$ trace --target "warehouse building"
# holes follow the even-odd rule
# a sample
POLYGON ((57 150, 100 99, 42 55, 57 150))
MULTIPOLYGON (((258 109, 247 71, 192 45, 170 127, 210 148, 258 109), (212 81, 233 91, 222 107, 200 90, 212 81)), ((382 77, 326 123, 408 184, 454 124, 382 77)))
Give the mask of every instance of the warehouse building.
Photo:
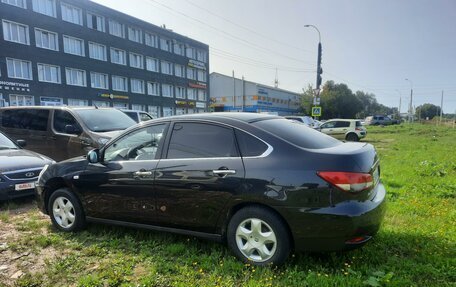
POLYGON ((103 106, 147 111, 156 117, 177 114, 204 112, 208 110, 209 94, 208 70, 209 65, 208 52, 208 45, 202 43, 87 0, 0 0, 0 19, 2 26, 0 37, 0 106, 44 105, 103 106))
POLYGON ((277 114, 282 116, 296 114, 300 106, 300 94, 269 86, 232 77, 217 73, 210 73, 210 84, 211 106, 214 111, 241 111, 248 112, 271 113, 277 114))

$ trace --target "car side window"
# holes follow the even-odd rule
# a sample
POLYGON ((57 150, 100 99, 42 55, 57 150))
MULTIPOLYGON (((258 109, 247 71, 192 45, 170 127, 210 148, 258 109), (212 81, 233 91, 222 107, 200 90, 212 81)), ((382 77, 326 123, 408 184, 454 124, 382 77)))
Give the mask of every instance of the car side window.
POLYGON ((238 155, 234 133, 233 129, 216 125, 201 123, 176 123, 174 125, 169 145, 167 156, 168 159, 191 158, 206 158, 229 157, 237 157, 238 155))
POLYGON ((59 110, 55 110, 54 112, 53 127, 56 132, 61 133, 67 133, 65 127, 68 125, 70 125, 77 129, 81 130, 79 125, 74 117, 67 111, 59 110))
POLYGON ((334 128, 336 123, 337 122, 329 122, 325 123, 321 125, 321 129, 330 128, 334 128))
POLYGON ((337 121, 335 127, 338 128, 346 128, 350 126, 350 122, 346 121, 337 121))
POLYGON ((154 119, 149 115, 146 113, 140 113, 140 121, 146 121, 154 119))
POLYGON ((235 131, 241 154, 241 156, 246 157, 260 156, 261 155, 268 149, 268 147, 265 143, 258 139, 244 132, 237 130, 235 131))
POLYGON ((49 116, 49 110, 43 109, 19 109, 15 110, 4 110, 2 117, 2 123, 3 127, 21 129, 41 131, 47 131, 47 128, 49 116))
POLYGON ((131 133, 119 139, 106 148, 104 155, 104 162, 117 161, 146 160, 159 159, 158 149, 164 140, 164 135, 166 124, 158 125, 142 128, 131 133))

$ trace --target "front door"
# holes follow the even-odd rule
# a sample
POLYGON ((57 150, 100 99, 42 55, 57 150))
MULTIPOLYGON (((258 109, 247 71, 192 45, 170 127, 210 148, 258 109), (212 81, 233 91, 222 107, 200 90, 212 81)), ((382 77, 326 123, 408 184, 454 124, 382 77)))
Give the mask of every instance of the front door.
POLYGON ((83 194, 87 215, 92 217, 147 224, 154 224, 156 218, 155 213, 154 178, 167 125, 164 123, 137 129, 113 142, 104 149, 103 162, 89 165, 84 174, 79 175, 79 179, 75 180, 78 190, 83 194))
POLYGON ((236 145, 233 129, 229 127, 206 123, 186 122, 174 123, 168 142, 168 148, 165 158, 161 160, 158 165, 155 181, 157 201, 157 218, 161 225, 176 228, 183 228, 203 232, 213 233, 221 211, 232 195, 238 191, 244 179, 244 167, 236 145))

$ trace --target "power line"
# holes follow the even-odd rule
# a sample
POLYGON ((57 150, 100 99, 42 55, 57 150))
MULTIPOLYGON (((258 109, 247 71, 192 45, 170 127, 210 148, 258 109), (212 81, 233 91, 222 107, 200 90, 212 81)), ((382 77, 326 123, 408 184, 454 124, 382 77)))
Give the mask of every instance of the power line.
POLYGON ((260 33, 245 26, 239 24, 229 19, 215 13, 207 9, 188 0, 186 0, 187 3, 204 11, 215 17, 219 18, 237 27, 254 34, 254 35, 262 37, 265 39, 272 41, 281 45, 289 47, 297 50, 314 54, 316 52, 304 49, 300 47, 294 46, 287 43, 282 42, 270 37, 267 35, 260 33))
POLYGON ((192 20, 201 24, 205 27, 211 28, 212 29, 229 37, 245 44, 246 45, 253 47, 256 49, 259 49, 294 61, 297 61, 308 64, 312 62, 306 61, 292 57, 289 56, 278 52, 268 48, 260 46, 254 43, 249 41, 227 32, 220 29, 216 27, 206 23, 205 22, 193 17, 186 14, 180 11, 178 11, 171 7, 155 0, 146 0, 152 3, 153 3, 163 7, 171 11, 176 14, 180 15, 184 17, 192 20))

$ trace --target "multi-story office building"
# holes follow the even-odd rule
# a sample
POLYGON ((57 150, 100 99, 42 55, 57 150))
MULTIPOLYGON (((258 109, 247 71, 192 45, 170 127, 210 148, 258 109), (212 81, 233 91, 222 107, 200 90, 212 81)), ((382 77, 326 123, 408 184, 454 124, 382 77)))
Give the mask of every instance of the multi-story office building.
POLYGON ((209 68, 208 45, 202 43, 87 0, 0 0, 0 19, 2 26, 0 37, 0 106, 35 105, 109 106, 128 109, 145 110, 156 116, 200 112, 207 111, 209 96, 208 66, 209 68))
POLYGON ((215 111, 235 111, 254 112, 275 113, 279 115, 291 115, 299 112, 301 95, 296 93, 273 87, 257 83, 235 78, 214 72, 210 74, 210 93, 212 100, 212 106, 215 111))

